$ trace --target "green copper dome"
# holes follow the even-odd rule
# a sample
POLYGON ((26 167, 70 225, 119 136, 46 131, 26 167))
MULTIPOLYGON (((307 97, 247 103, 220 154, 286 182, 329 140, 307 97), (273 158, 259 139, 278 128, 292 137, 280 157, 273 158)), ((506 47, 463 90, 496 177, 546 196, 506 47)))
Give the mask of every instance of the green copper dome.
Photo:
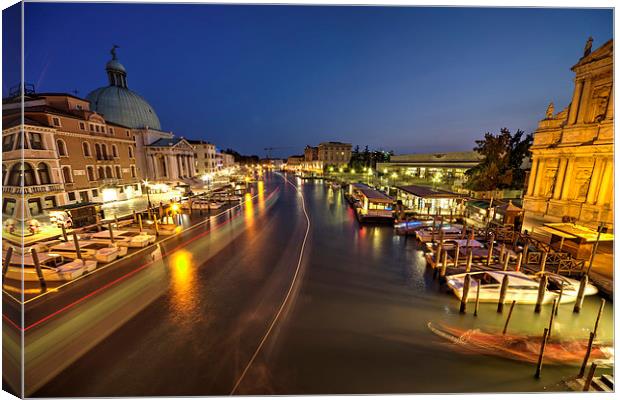
POLYGON ((132 128, 149 128, 160 130, 161 126, 158 116, 150 105, 146 100, 136 93, 127 88, 126 71, 124 67, 117 59, 115 49, 119 46, 114 46, 111 51, 112 59, 106 65, 106 71, 108 76, 109 82, 108 86, 96 89, 88 94, 86 98, 90 103, 91 110, 103 115, 106 120, 115 123, 132 128))

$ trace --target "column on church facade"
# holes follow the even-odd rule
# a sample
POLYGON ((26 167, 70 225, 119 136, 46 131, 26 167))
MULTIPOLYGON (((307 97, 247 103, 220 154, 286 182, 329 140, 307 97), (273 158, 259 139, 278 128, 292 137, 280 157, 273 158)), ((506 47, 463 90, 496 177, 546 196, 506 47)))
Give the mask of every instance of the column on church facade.
POLYGON ((535 179, 534 189, 533 194, 535 196, 539 196, 541 195, 541 191, 542 181, 544 180, 544 176, 546 164, 546 160, 543 158, 539 158, 538 168, 537 171, 535 179))
POLYGON ((567 164, 566 169, 564 175, 564 183, 562 186, 560 197, 561 200, 567 200, 570 192, 570 188, 572 184, 572 177, 574 168, 575 160, 574 156, 567 159, 567 164))
POLYGON ((606 112, 605 119, 613 119, 614 115, 614 85, 612 85, 611 90, 611 91, 606 112))
POLYGON ((575 87, 569 113, 568 123, 573 125, 576 121, 577 114, 579 107, 583 85, 583 80, 578 80, 580 81, 576 81, 575 87))
POLYGON ((196 168, 194 156, 193 158, 192 155, 189 155, 188 157, 189 159, 191 176, 194 177, 196 176, 196 168))
POLYGON ((590 180, 590 182, 586 198, 586 202, 589 204, 595 204, 597 199, 600 188, 599 188, 606 160, 601 158, 595 158, 595 160, 590 180))
POLYGON ((577 118, 577 123, 590 122, 585 120, 588 113, 588 109, 590 101, 591 94, 592 88, 592 79, 587 79, 584 84, 582 92, 581 97, 577 118))
POLYGON ((530 175, 528 181, 527 195, 530 196, 534 193, 534 186, 536 179, 537 171, 539 164, 539 159, 535 158, 532 163, 532 166, 530 170, 530 175))
POLYGON ((150 163, 152 165, 152 169, 148 174, 148 176, 152 174, 152 178, 156 180, 159 176, 159 168, 155 154, 151 154, 149 157, 150 163))
POLYGON ((178 161, 176 155, 171 154, 167 157, 169 157, 171 167, 170 172, 169 178, 172 180, 178 180, 179 178, 178 161))
POLYGON ((596 204, 600 206, 610 203, 610 195, 612 191, 614 178, 613 175, 613 160, 608 159, 605 163, 604 171, 602 177, 598 198, 596 204))
POLYGON ((177 154, 177 155, 174 156, 178 172, 178 178, 180 178, 184 175, 181 161, 181 156, 177 154))
POLYGON ((563 157, 559 159, 558 167, 553 196, 554 199, 560 199, 563 187, 565 184, 569 183, 565 181, 565 175, 568 159, 563 157))

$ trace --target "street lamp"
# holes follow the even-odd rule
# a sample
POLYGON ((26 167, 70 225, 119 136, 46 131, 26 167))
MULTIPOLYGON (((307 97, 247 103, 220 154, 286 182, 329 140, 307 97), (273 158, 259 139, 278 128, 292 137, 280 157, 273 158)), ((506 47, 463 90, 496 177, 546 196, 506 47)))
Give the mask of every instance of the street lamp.
POLYGON ((151 200, 150 197, 149 184, 148 180, 144 180, 143 183, 143 184, 146 189, 147 198, 149 210, 150 209, 152 208, 151 200))
POLYGON ((370 176, 374 175, 373 174, 372 168, 369 168, 367 172, 367 184, 369 184, 370 176))

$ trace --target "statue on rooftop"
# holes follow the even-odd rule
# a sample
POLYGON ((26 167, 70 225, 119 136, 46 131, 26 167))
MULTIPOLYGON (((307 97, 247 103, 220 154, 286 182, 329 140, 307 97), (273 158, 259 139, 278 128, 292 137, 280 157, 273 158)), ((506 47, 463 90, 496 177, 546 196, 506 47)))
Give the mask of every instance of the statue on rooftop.
POLYGON ((546 113, 545 119, 551 119, 553 118, 554 110, 554 103, 552 102, 550 102, 547 108, 546 113))
POLYGON ((593 37, 589 37, 587 41, 584 49, 584 53, 583 57, 584 57, 588 56, 591 52, 592 45, 593 41, 593 37))
POLYGON ((113 60, 117 60, 116 49, 121 47, 117 45, 113 45, 112 49, 110 51, 113 60))

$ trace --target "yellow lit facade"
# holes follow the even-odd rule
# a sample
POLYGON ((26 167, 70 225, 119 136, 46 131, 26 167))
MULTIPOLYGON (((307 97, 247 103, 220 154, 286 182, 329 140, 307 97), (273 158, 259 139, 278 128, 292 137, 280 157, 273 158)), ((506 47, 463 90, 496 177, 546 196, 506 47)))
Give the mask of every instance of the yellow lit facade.
POLYGON ((553 103, 549 105, 545 118, 540 123, 535 133, 532 148, 532 165, 526 194, 524 198, 525 220, 524 228, 528 229, 546 222, 569 220, 594 227, 602 222, 613 229, 613 143, 614 139, 613 80, 613 39, 591 53, 587 50, 579 61, 572 69, 575 73, 575 85, 571 104, 559 113, 554 113, 553 103))

